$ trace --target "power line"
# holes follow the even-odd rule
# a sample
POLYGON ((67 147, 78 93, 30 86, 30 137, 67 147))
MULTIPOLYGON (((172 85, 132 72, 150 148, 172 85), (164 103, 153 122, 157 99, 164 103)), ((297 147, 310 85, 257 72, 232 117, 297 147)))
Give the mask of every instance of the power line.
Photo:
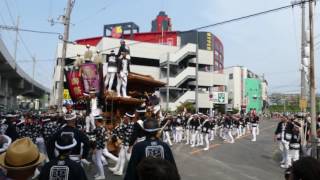
POLYGON ((19 6, 17 0, 14 0, 16 8, 16 9, 18 16, 20 15, 19 6))
MULTIPOLYGON (((189 31, 199 30, 201 29, 205 29, 211 27, 213 27, 226 24, 229 23, 235 22, 259 16, 275 12, 282 10, 288 9, 289 8, 293 8, 295 6, 300 5, 311 1, 313 0, 304 0, 306 1, 297 2, 290 5, 288 5, 272 9, 256 13, 240 17, 227 20, 220 22, 207 25, 198 27, 190 30, 189 31)), ((317 1, 319 0, 315 0, 317 1)))
MULTIPOLYGON (((240 17, 227 20, 216 23, 211 24, 194 28, 187 31, 195 31, 212 27, 214 27, 226 24, 244 20, 251 18, 268 14, 283 10, 290 8, 293 8, 302 4, 312 1, 313 0, 304 0, 306 1, 297 2, 290 5, 284 6, 283 6, 276 8, 251 14, 250 15, 242 16, 240 17)), ((142 43, 147 42, 153 40, 155 40, 159 37, 153 37, 142 42, 142 41, 130 43, 131 44, 126 44, 129 46, 133 46, 142 43)), ((117 46, 117 47, 110 48, 101 50, 101 52, 104 52, 109 50, 113 50, 118 48, 121 46, 117 46)), ((72 56, 70 57, 66 57, 69 58, 76 58, 76 56, 72 56)), ((319 0, 314 0, 317 1, 319 0)))
POLYGON ((12 14, 9 6, 7 0, 5 0, 5 3, 9 13, 9 15, 11 19, 13 25, 15 25, 15 21, 12 14))
POLYGON ((46 34, 55 35, 60 35, 61 33, 56 32, 44 31, 29 29, 22 28, 18 28, 15 26, 0 25, 0 29, 9 30, 16 31, 20 31, 34 33, 46 34))
POLYGON ((21 40, 23 46, 27 52, 30 57, 32 58, 33 56, 29 48, 28 47, 20 34, 20 32, 18 35, 20 40, 21 40))
POLYGON ((111 6, 114 1, 109 1, 109 3, 105 6, 99 9, 94 13, 93 13, 86 17, 81 19, 78 21, 73 24, 78 24, 85 21, 90 18, 97 15, 102 12, 106 10, 107 8, 111 6))
MULTIPOLYGON (((37 59, 36 62, 53 62, 57 60, 54 59, 37 59)), ((26 59, 28 60, 19 60, 19 63, 31 63, 34 61, 30 59, 26 59)))
MULTIPOLYGON (((0 17, 3 22, 3 24, 6 24, 5 20, 1 13, 0 12, 0 17)), ((7 34, 10 34, 10 36, 7 36, 8 38, 12 40, 11 37, 12 39, 11 34, 9 33, 7 34)), ((0 27, 0 29, 1 29, 1 28, 0 27)))

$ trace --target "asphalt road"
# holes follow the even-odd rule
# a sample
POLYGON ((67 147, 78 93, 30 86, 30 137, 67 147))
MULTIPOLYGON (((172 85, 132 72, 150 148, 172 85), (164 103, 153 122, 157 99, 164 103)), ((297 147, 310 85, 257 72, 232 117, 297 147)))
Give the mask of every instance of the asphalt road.
MULTIPOLYGON (((273 133, 277 122, 273 120, 264 120, 260 125, 260 135, 257 136, 257 142, 251 142, 251 136, 248 135, 236 140, 234 144, 224 143, 221 139, 216 139, 210 147, 209 151, 203 151, 202 148, 192 148, 184 144, 174 145, 172 148, 178 168, 182 180, 271 180, 284 180, 283 172, 284 170, 279 167, 279 155, 276 144, 272 141, 273 133)), ((106 169, 107 180, 119 180, 123 177, 113 175, 110 171, 106 169)), ((94 169, 88 169, 88 173, 89 179, 93 179, 92 176, 94 169)))

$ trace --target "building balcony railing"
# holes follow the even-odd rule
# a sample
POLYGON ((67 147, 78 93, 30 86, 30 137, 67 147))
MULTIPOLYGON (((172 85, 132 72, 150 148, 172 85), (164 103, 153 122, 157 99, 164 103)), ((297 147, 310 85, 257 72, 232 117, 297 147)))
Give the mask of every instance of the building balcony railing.
POLYGON ((174 53, 169 54, 169 59, 166 54, 161 57, 160 58, 160 66, 165 66, 168 64, 168 60, 170 65, 171 64, 178 65, 180 61, 181 61, 188 57, 189 58, 195 57, 196 55, 196 45, 194 44, 189 44, 191 43, 187 44, 180 49, 174 53))

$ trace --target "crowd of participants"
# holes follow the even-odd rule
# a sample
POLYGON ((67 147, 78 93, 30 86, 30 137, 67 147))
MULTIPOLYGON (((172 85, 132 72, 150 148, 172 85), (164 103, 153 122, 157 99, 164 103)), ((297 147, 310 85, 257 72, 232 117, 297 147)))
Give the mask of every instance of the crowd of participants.
MULTIPOLYGON (((47 179, 61 178, 70 179, 106 179, 108 173, 124 177, 124 179, 143 179, 143 176, 150 176, 146 170, 151 165, 153 169, 174 167, 176 171, 171 175, 180 178, 170 147, 176 144, 184 144, 194 148, 201 148, 208 151, 215 140, 223 140, 229 143, 234 143, 235 139, 245 136, 251 136, 253 143, 259 134, 259 117, 253 109, 247 113, 241 112, 237 114, 215 114, 211 116, 201 113, 192 113, 184 112, 176 114, 162 114, 160 110, 151 110, 147 108, 125 113, 112 129, 106 126, 104 117, 100 115, 93 116, 94 123, 90 123, 92 119, 84 113, 71 110, 61 115, 55 112, 37 113, 16 113, 2 114, 0 124, 0 164, 2 168, 0 175, 19 179, 17 171, 26 170, 32 178, 47 179), (94 166, 96 174, 91 177, 84 169, 85 166, 94 166), (166 160, 160 163, 164 166, 156 166, 155 162, 166 160), (110 148, 111 144, 115 148, 110 148)), ((308 114, 302 116, 298 115, 274 114, 271 119, 280 119, 275 132, 275 138, 282 153, 281 168, 292 169, 294 162, 305 156, 310 156, 310 118, 308 114)), ((320 136, 320 117, 317 122, 318 133, 320 136)), ((27 177, 25 172, 22 177, 27 177)))
MULTIPOLYGON (((290 168, 294 162, 305 156, 311 156, 311 117, 309 113, 272 113, 272 119, 277 119, 279 121, 274 134, 274 141, 278 143, 280 152, 281 152, 281 156, 280 167, 285 168, 290 168)), ((318 114, 316 127, 317 131, 317 137, 319 142, 317 142, 318 148, 320 144, 319 138, 320 140, 320 116, 318 114)), ((319 153, 319 147, 318 149, 317 155, 319 153)))
MULTIPOLYGON (((44 160, 50 165, 34 169, 33 178, 41 177, 40 178, 64 174, 63 168, 51 169, 61 161, 66 160, 65 165, 77 167, 77 165, 86 166, 94 166, 97 172, 93 179, 106 179, 106 172, 111 172, 115 175, 121 176, 125 174, 125 165, 129 163, 128 168, 130 172, 130 159, 135 156, 132 152, 133 148, 137 143, 146 141, 146 133, 156 131, 156 138, 161 139, 170 146, 177 143, 184 143, 193 147, 203 147, 204 150, 209 150, 210 144, 218 137, 230 143, 234 143, 234 139, 241 137, 248 133, 252 133, 252 141, 256 141, 256 137, 259 133, 259 118, 253 110, 246 114, 242 113, 236 115, 228 114, 217 114, 211 117, 205 114, 183 112, 179 114, 162 114, 160 110, 150 110, 148 107, 144 109, 138 109, 134 112, 127 112, 113 128, 106 128, 104 117, 100 115, 96 115, 92 118, 84 113, 71 110, 62 115, 55 112, 35 113, 13 113, 3 114, 1 118, 0 131, 1 135, 0 142, 1 152, 5 152, 11 143, 28 138, 28 143, 32 143, 36 145, 39 152, 46 156, 44 160), (149 130, 144 127, 144 123, 149 119, 153 119, 159 127, 149 130), (110 145, 114 145, 114 149, 110 149, 110 145), (105 171, 107 165, 110 171, 105 171), (110 168, 110 164, 114 164, 110 168)), ((161 150, 151 146, 148 151, 152 157, 163 157, 161 150)), ((80 173, 73 175, 81 179, 87 177, 86 172, 83 171, 84 176, 80 173)), ((127 176, 127 179, 132 179, 127 176)))
POLYGON ((230 143, 234 143, 236 139, 246 135, 251 134, 252 136, 252 141, 256 141, 259 134, 259 123, 260 119, 254 110, 252 110, 246 114, 245 113, 233 114, 229 113, 225 114, 218 113, 211 117, 208 115, 201 113, 192 114, 190 113, 183 113, 173 116, 168 114, 161 122, 161 126, 164 127, 163 133, 162 133, 164 141, 171 145, 179 143, 184 143, 193 147, 197 147, 204 146, 203 150, 210 150, 210 142, 212 142, 218 137, 225 141, 230 143))

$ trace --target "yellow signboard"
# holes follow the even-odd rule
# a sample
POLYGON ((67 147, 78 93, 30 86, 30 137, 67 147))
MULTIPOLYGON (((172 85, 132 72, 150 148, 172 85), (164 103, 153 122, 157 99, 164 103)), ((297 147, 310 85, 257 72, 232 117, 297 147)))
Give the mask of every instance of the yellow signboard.
POLYGON ((300 109, 304 110, 305 109, 307 108, 307 101, 304 99, 300 99, 299 104, 300 109))
POLYGON ((63 96, 65 101, 66 100, 70 100, 71 98, 69 92, 69 90, 68 89, 64 89, 63 96))
POLYGON ((207 50, 212 50, 212 38, 211 33, 208 32, 207 35, 207 50))

